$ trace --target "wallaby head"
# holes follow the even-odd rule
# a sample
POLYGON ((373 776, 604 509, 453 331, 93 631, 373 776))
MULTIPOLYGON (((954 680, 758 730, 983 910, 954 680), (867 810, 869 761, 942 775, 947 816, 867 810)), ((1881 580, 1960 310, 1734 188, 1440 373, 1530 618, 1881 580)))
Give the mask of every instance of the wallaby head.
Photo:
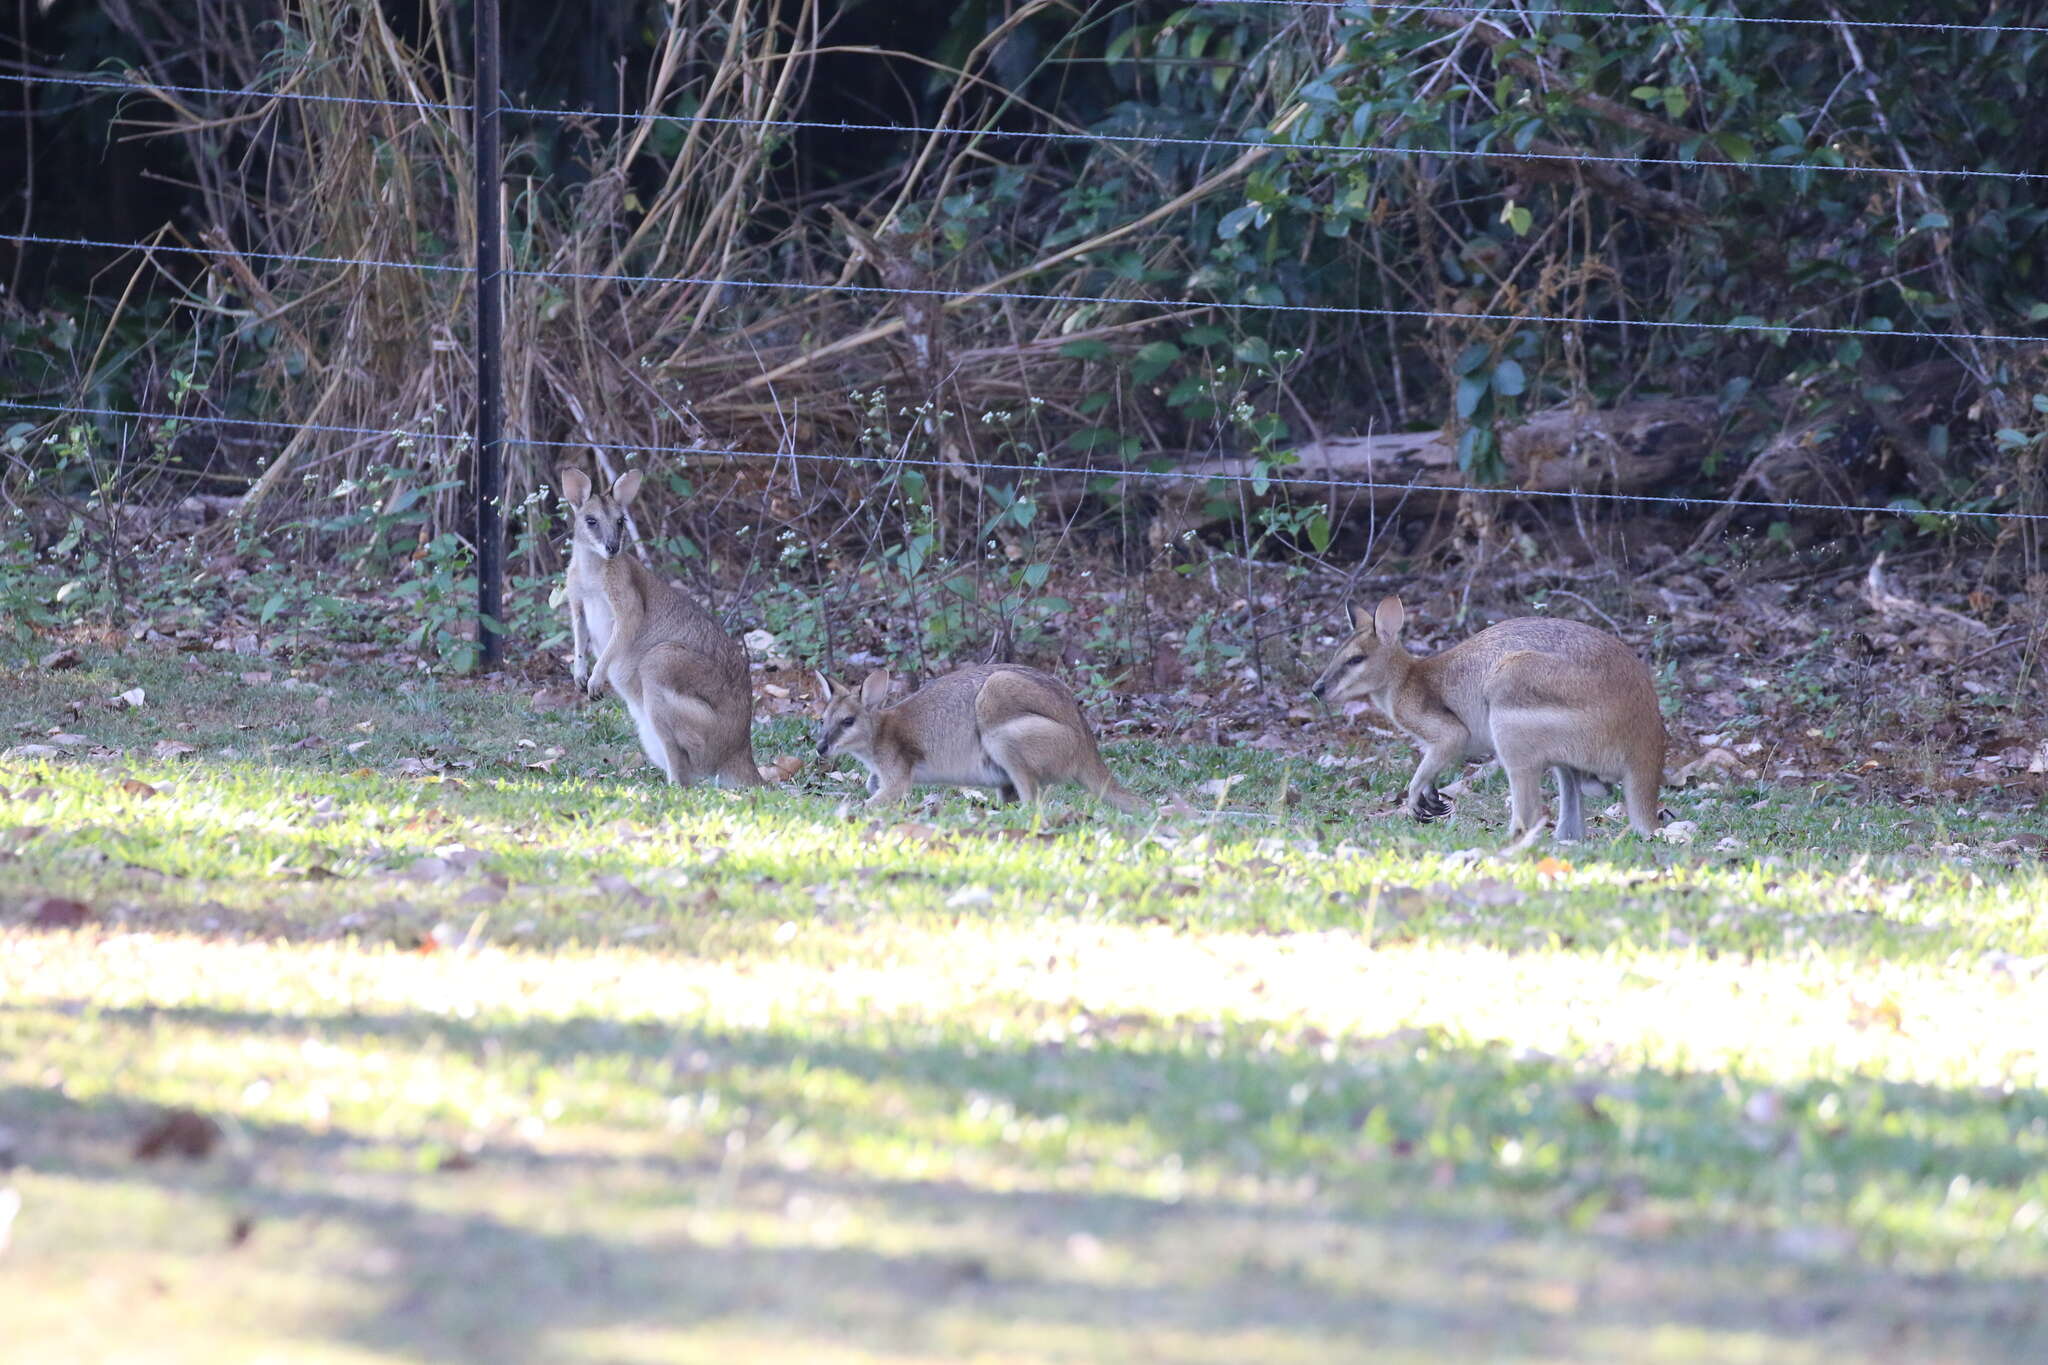
POLYGON ((616 477, 608 492, 594 490, 590 477, 581 469, 565 467, 558 472, 561 490, 571 509, 572 537, 575 544, 588 550, 602 560, 618 555, 625 544, 626 508, 640 489, 643 479, 642 471, 630 470, 616 477))
POLYGON ((869 674, 858 689, 837 686, 821 672, 815 674, 821 707, 818 734, 818 752, 825 757, 846 754, 857 756, 873 753, 876 713, 887 703, 892 675, 885 669, 876 669, 869 674))
POLYGON ((1385 597, 1370 616, 1354 604, 1349 611, 1354 633, 1342 643, 1310 691, 1319 700, 1337 702, 1374 697, 1396 684, 1404 672, 1413 665, 1413 659, 1399 639, 1405 623, 1405 609, 1397 596, 1385 597))

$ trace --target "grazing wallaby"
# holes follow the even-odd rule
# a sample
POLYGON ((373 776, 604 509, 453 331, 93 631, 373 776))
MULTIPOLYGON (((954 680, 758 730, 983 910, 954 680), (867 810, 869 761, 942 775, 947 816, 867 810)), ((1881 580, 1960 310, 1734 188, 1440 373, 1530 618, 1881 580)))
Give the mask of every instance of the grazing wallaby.
POLYGON ((1510 784, 1510 837, 1535 828, 1541 816, 1542 769, 1552 768, 1558 784, 1557 839, 1571 842, 1585 837, 1580 785, 1587 780, 1621 787, 1630 825, 1641 836, 1654 833, 1666 742, 1655 686, 1644 662, 1614 635, 1568 620, 1526 617, 1501 622, 1434 656, 1418 659, 1400 643, 1406 613, 1398 597, 1387 597, 1370 617, 1355 606, 1350 610, 1354 631, 1311 689, 1315 698, 1335 701, 1367 698, 1422 746, 1420 761, 1407 789, 1406 809, 1415 819, 1437 819, 1447 809, 1435 786, 1440 773, 1465 760, 1499 755, 1510 784))
POLYGON ((608 685, 620 696, 633 720, 644 751, 673 784, 686 785, 709 778, 731 786, 762 786, 751 748, 752 695, 746 653, 704 608, 647 568, 625 546, 625 509, 642 485, 639 470, 620 474, 608 492, 594 492, 586 473, 564 468, 558 478, 572 511, 574 537, 568 576, 578 682, 594 697, 608 685), (583 660, 586 646, 596 657, 585 673, 583 660))
POLYGON ((820 707, 819 752, 824 756, 851 755, 870 770, 870 807, 900 802, 915 783, 995 788, 1006 801, 1038 802, 1045 787, 1072 779, 1099 798, 1130 814, 1150 809, 1146 801, 1120 784, 1105 765, 1073 694, 1059 678, 1015 664, 975 665, 937 678, 895 705, 886 705, 892 679, 886 669, 872 671, 857 690, 837 686, 818 673, 820 707))

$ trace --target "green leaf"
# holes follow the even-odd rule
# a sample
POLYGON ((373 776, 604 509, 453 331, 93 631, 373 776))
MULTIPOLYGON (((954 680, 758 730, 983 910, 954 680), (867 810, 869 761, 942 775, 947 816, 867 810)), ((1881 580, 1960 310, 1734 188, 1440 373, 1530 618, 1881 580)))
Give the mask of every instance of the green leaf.
POLYGON ((1229 333, 1222 327, 1211 325, 1189 327, 1182 332, 1181 339, 1184 344, 1193 347, 1203 347, 1225 343, 1229 338, 1229 333))
POLYGON ((1754 144, 1748 139, 1733 133, 1714 134, 1712 140, 1722 153, 1731 160, 1740 161, 1755 161, 1757 153, 1754 144))
POLYGON ((1455 362, 1453 368, 1454 373, 1461 375, 1470 374, 1490 359, 1493 352, 1489 343, 1475 342, 1467 346, 1455 362))
POLYGON ((1456 394, 1456 410, 1460 419, 1469 419, 1476 412, 1488 391, 1488 379, 1484 375, 1466 375, 1460 380, 1456 394))
POLYGON ((1067 342, 1060 347, 1060 354, 1065 358, 1088 361, 1106 359, 1111 353, 1108 345, 1099 339, 1087 338, 1067 342))
POLYGON ((1131 366, 1132 378, 1139 383, 1149 383, 1156 379, 1180 359, 1183 353, 1177 344, 1167 341, 1157 341, 1144 346, 1134 355, 1131 366))
POLYGON ((1319 511, 1306 523, 1305 532, 1311 545, 1319 553, 1327 552, 1331 542, 1332 532, 1326 513, 1319 511))
POLYGON ((1247 203, 1225 214, 1216 227, 1219 239, 1230 240, 1237 238, 1248 226, 1263 225, 1267 211, 1264 206, 1256 203, 1247 203))
POLYGON ((1512 359, 1503 359, 1492 373, 1492 387, 1494 392, 1504 397, 1513 397, 1522 394, 1526 387, 1526 375, 1520 364, 1512 359))

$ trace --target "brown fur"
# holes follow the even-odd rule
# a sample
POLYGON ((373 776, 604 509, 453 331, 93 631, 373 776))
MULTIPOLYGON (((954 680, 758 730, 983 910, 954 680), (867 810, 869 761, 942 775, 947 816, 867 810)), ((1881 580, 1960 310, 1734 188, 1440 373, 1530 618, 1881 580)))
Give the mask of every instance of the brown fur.
POLYGON ((1437 655, 1417 659, 1399 641, 1406 614, 1398 598, 1388 597, 1371 617, 1353 608, 1354 635, 1341 646, 1314 686, 1314 695, 1334 702, 1365 697, 1418 742, 1423 752, 1407 791, 1406 808, 1415 819, 1434 819, 1446 809, 1436 790, 1437 777, 1458 763, 1499 754, 1510 784, 1510 837, 1533 829, 1541 818, 1543 769, 1554 771, 1559 787, 1557 837, 1567 841, 1584 837, 1581 785, 1588 778, 1621 788, 1631 828, 1646 837, 1655 829, 1666 738, 1653 680, 1642 660, 1614 635, 1577 622, 1529 616, 1499 623, 1437 655))
POLYGON ((745 652, 707 610, 642 564, 626 547, 625 508, 641 486, 638 470, 621 475, 607 492, 593 494, 587 475, 567 468, 559 475, 575 529, 568 584, 579 681, 596 697, 608 684, 628 707, 646 755, 678 786, 709 779, 733 786, 763 785, 751 748, 752 690, 745 652), (586 647, 597 656, 586 674, 582 666, 586 647))
POLYGON ((857 689, 838 687, 819 673, 820 710, 819 750, 826 758, 850 754, 870 770, 870 807, 901 802, 916 783, 994 788, 1008 798, 1037 803, 1046 787, 1068 780, 1079 782, 1100 799, 1130 814, 1149 809, 1149 804, 1117 781, 1104 763, 1075 697, 1062 681, 1046 673, 1015 665, 979 665, 943 675, 903 700, 887 705, 891 680, 887 670, 874 670, 857 689))

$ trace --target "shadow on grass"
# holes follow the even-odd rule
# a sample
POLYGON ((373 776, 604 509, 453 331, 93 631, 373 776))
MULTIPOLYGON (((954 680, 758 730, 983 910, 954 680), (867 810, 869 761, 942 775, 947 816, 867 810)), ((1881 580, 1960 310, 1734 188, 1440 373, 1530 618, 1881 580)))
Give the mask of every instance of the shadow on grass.
MULTIPOLYGON (((556 1148, 487 1148, 472 1172, 365 1175, 361 1154, 398 1143, 283 1124, 250 1125, 254 1177, 233 1199, 265 1222, 342 1221, 389 1253, 359 1274, 363 1309, 322 1329, 338 1338, 443 1360, 573 1361, 573 1335, 613 1331, 785 1341, 796 1359, 823 1343, 954 1354, 1059 1332, 1068 1359, 1256 1360, 1290 1349, 1306 1360, 1412 1343, 1416 1359, 1577 1355, 1644 1358, 1674 1331, 1704 1359, 1739 1341, 1763 1360, 1804 1348, 2031 1361, 2048 1350, 2040 1283, 1982 1274, 1907 1275, 1785 1247, 1766 1228, 1823 1226, 1872 1200, 1937 1204, 1954 1177, 2008 1192, 2041 1181, 2048 1098, 1864 1082, 1828 1088, 1871 1131, 1830 1134, 1821 1094, 1788 1094, 1783 1121, 1759 1128, 1722 1075, 1643 1071, 1608 1078, 1425 1035, 1337 1043, 1333 1052, 1269 1046, 1259 1030, 1108 1031, 1055 1046, 919 1036, 807 1037, 772 1029, 707 1033, 593 1017, 495 1024, 404 1014, 282 1015, 179 1007, 94 1012, 99 1027, 301 1037, 465 1060, 501 1075, 578 1074, 585 1063, 655 1099, 695 1099, 680 1130, 642 1129, 636 1151, 574 1141, 605 1116, 570 1112, 556 1148), (1632 1230, 1631 1212, 1663 1207, 1676 1222, 1670 1233, 1632 1230), (1171 1169, 1178 1191, 1158 1194, 1147 1178, 1171 1169), (791 1134, 808 1139, 810 1156, 785 1159, 791 1134), (1785 1196, 1819 1181, 1823 1198, 1785 1196)), ((202 1175, 125 1160, 139 1108, 0 1089, 0 1121, 24 1133, 27 1165, 97 1180, 190 1188, 202 1175)))

